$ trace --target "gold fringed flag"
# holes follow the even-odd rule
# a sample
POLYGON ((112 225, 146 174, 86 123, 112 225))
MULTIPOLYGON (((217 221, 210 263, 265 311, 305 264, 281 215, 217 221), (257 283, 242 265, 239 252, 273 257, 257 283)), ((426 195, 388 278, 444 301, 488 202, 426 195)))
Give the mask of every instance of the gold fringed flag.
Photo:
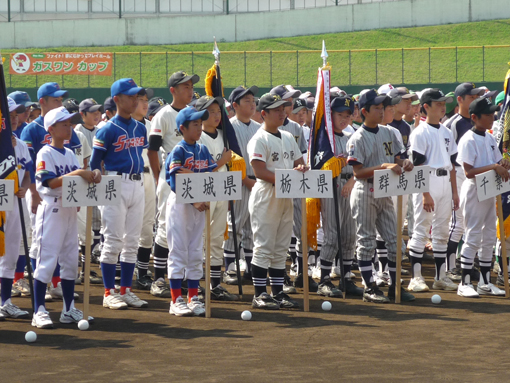
MULTIPOLYGON (((507 71, 504 82, 504 88, 505 96, 499 121, 494 124, 495 129, 494 134, 498 141, 498 144, 505 159, 510 160, 510 115, 510 70, 507 71)), ((510 236, 510 192, 502 193, 502 206, 504 221, 504 226, 505 234, 507 238, 510 236)), ((497 234, 499 239, 501 240, 499 232, 499 227, 500 223, 498 218, 497 229, 497 234)))
MULTIPOLYGON (((340 159, 334 156, 335 148, 335 144, 333 126, 331 117, 330 98, 330 73, 331 67, 326 65, 318 70, 317 88, 312 120, 312 131, 310 135, 308 164, 310 164, 310 168, 316 170, 331 170, 333 179, 340 174, 342 167, 342 163, 340 159)), ((307 199, 308 245, 316 250, 317 248, 317 241, 316 232, 320 225, 320 199, 307 199)))

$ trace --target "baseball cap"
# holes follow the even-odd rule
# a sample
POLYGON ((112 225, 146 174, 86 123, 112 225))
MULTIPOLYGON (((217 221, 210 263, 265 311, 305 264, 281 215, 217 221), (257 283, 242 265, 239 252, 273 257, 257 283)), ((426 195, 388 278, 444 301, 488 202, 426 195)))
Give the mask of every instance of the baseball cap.
POLYGON ((17 104, 23 105, 26 107, 30 107, 35 102, 32 102, 30 97, 28 93, 26 92, 20 91, 16 91, 9 94, 8 97, 12 98, 15 102, 17 104))
POLYGON ((207 95, 199 98, 196 103, 195 108, 199 111, 206 110, 208 107, 214 103, 217 103, 220 107, 223 106, 224 102, 222 97, 216 97, 208 96, 207 95))
POLYGON ((277 95, 281 97, 281 99, 296 98, 300 96, 301 95, 301 91, 293 89, 294 88, 290 89, 286 86, 284 85, 280 85, 271 89, 270 94, 273 95, 277 95))
POLYGON ((36 102, 35 102, 30 106, 31 108, 31 110, 41 110, 41 108, 40 103, 36 102))
POLYGON ((153 89, 149 88, 142 88, 138 93, 139 96, 143 96, 146 95, 148 99, 150 99, 154 97, 154 93, 153 89))
POLYGON ((248 94, 252 94, 254 97, 258 92, 259 88, 256 86, 252 86, 248 88, 247 88, 243 86, 238 86, 238 87, 234 89, 231 93, 229 97, 229 102, 231 103, 239 101, 241 98, 248 94))
POLYGON ((419 96, 417 94, 417 92, 410 90, 410 94, 415 95, 417 96, 417 99, 412 101, 411 105, 419 105, 420 103, 419 96))
POLYGON ((68 92, 64 90, 61 90, 59 85, 55 82, 44 83, 41 87, 40 86, 37 92, 37 98, 40 99, 47 96, 50 97, 56 98, 61 97, 66 97, 68 96, 68 92))
POLYGON ((453 97, 448 96, 443 93, 440 89, 436 88, 432 88, 430 89, 424 90, 420 98, 420 103, 423 104, 427 103, 429 104, 432 102, 441 102, 446 101, 444 102, 449 103, 453 102, 453 97))
POLYGON ((15 112, 20 113, 21 113, 25 112, 26 108, 23 104, 17 104, 15 100, 10 97, 7 97, 8 102, 9 112, 17 111, 15 112))
POLYGON ((362 91, 360 94, 359 101, 358 99, 360 109, 361 109, 368 105, 378 105, 382 103, 386 106, 390 103, 390 97, 386 95, 379 95, 375 89, 369 89, 371 90, 362 91))
POLYGON ((257 109, 258 111, 274 109, 281 106, 288 106, 292 105, 290 101, 283 100, 282 97, 276 94, 267 93, 260 97, 259 102, 257 109))
POLYGON ((306 106, 308 110, 313 110, 315 102, 315 97, 308 97, 306 100, 306 106))
POLYGON ((68 120, 73 118, 77 113, 69 113, 66 108, 62 106, 62 107, 57 108, 50 111, 44 116, 44 128, 45 128, 47 132, 51 126, 58 122, 60 122, 68 120))
POLYGON ((180 111, 179 112, 176 117, 176 123, 180 130, 180 126, 184 124, 187 121, 194 121, 199 119, 203 120, 207 120, 209 116, 208 110, 198 111, 196 108, 188 106, 180 111))
POLYGON ((103 109, 102 105, 97 103, 94 99, 90 98, 83 100, 79 105, 79 112, 94 112, 99 110, 102 114, 103 110, 103 109))
POLYGON ((195 91, 196 92, 193 92, 192 98, 188 106, 195 106, 197 101, 201 96, 200 93, 195 91))
POLYGON ((293 104, 293 108, 292 113, 295 114, 296 114, 303 109, 307 107, 306 104, 306 100, 305 100, 298 98, 294 100, 293 104))
POLYGON ((399 87, 391 90, 388 94, 389 96, 393 98, 394 97, 399 96, 403 99, 410 99, 413 101, 417 101, 419 97, 415 94, 411 94, 407 88, 405 87, 399 87))
POLYGON ((112 97, 107 97, 104 102, 103 104, 104 108, 104 110, 117 110, 117 107, 112 97))
POLYGON ((66 110, 70 113, 74 113, 79 111, 79 104, 77 100, 73 98, 69 98, 65 100, 64 100, 62 104, 62 106, 66 108, 66 110))
POLYGON ((471 103, 469 107, 469 114, 478 114, 476 115, 485 114, 492 114, 500 110, 500 106, 498 105, 493 105, 490 100, 489 98, 479 98, 471 102, 471 103))
POLYGON ((308 97, 312 96, 312 93, 309 91, 307 91, 303 93, 298 97, 302 99, 307 99, 308 97))
POLYGON ((200 78, 197 74, 189 75, 183 71, 180 71, 173 73, 170 77, 168 81, 168 87, 174 87, 178 85, 188 81, 191 80, 193 84, 196 84, 200 79, 200 78))
POLYGON ((332 100, 337 97, 342 96, 346 96, 347 94, 346 92, 338 87, 334 87, 330 88, 330 99, 332 100))
POLYGON ((467 83, 462 83, 456 87, 455 92, 455 97, 463 96, 468 95, 477 95, 481 96, 484 94, 485 90, 482 88, 476 88, 474 83, 466 82, 467 83))
POLYGON ((137 85, 132 78, 123 78, 114 82, 111 87, 111 96, 112 98, 117 95, 121 94, 128 95, 132 96, 137 94, 144 88, 136 86, 137 85))
POLYGON ((392 85, 388 83, 388 84, 381 85, 378 90, 377 90, 379 94, 386 94, 390 93, 391 89, 392 90, 396 88, 392 85))
POLYGON ((147 117, 153 115, 157 114, 161 108, 162 108, 169 103, 164 99, 159 97, 153 97, 149 102, 147 114, 147 117))
POLYGON ((498 104, 503 102, 505 97, 505 92, 503 91, 501 91, 497 96, 495 100, 495 104, 498 105, 498 104))
POLYGON ((339 112, 341 112, 349 110, 350 110, 352 114, 354 111, 354 101, 351 97, 347 96, 338 96, 332 101, 331 106, 332 111, 339 112))
POLYGON ((451 97, 452 99, 452 101, 446 104, 446 114, 449 114, 457 105, 457 100, 454 96, 454 92, 450 92, 445 95, 447 97, 451 97))
POLYGON ((480 97, 485 98, 489 98, 491 99, 498 94, 498 92, 497 90, 489 91, 487 89, 486 93, 485 93, 480 97))
POLYGON ((402 96, 398 95, 395 95, 391 96, 391 94, 385 94, 390 98, 390 102, 385 106, 391 105, 395 105, 399 104, 402 100, 402 96))

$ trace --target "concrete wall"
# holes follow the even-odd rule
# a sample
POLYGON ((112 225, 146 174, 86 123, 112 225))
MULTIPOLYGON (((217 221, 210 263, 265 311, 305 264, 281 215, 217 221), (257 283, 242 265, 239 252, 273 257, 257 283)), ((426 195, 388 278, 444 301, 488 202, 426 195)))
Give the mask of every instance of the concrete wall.
POLYGON ((119 19, 101 19, 4 22, 0 24, 0 49, 19 49, 68 46, 94 46, 195 43, 211 42, 213 34, 219 40, 224 40, 229 42, 325 33, 346 32, 395 27, 411 27, 510 18, 509 0, 403 0, 401 1, 349 5, 301 10, 223 15, 183 16, 166 17, 162 16, 119 19))

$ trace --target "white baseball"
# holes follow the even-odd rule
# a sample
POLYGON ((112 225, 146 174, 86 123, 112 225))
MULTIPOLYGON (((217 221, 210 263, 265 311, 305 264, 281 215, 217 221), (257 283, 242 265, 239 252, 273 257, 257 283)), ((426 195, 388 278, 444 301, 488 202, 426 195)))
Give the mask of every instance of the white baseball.
POLYGON ((246 310, 242 312, 241 317, 242 320, 248 321, 252 319, 252 313, 250 311, 246 310))
POLYGON ((435 304, 440 304, 442 299, 441 299, 440 295, 436 294, 431 297, 431 300, 434 305, 435 304))
POLYGON ((330 311, 332 307, 332 304, 328 301, 324 301, 322 304, 322 309, 325 311, 330 311))
POLYGON ((37 339, 37 335, 34 331, 30 331, 25 334, 25 338, 26 342, 31 343, 35 342, 37 339))
POLYGON ((79 330, 83 331, 88 330, 89 326, 89 322, 87 320, 83 319, 78 322, 78 326, 79 330))

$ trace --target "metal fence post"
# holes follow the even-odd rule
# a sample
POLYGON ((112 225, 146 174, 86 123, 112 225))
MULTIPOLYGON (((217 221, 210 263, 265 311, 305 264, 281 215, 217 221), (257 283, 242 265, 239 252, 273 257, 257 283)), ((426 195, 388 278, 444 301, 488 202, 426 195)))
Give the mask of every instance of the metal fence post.
POLYGON ((169 77, 168 72, 168 50, 166 53, 166 79, 167 81, 169 77))
POLYGON ((121 9, 122 4, 122 0, 119 0, 119 20, 122 16, 121 9))
POLYGON ((375 84, 378 84, 378 51, 379 50, 375 49, 375 84))
POLYGON ((351 50, 349 50, 349 85, 351 85, 351 50))
POLYGON ((246 60, 247 58, 246 51, 244 51, 244 84, 246 87, 247 83, 247 70, 246 66, 247 64, 246 60))
POLYGON ((116 80, 116 54, 114 51, 113 55, 113 59, 114 63, 113 62, 114 78, 114 83, 116 80))
POLYGON ((402 48, 402 84, 404 84, 404 48, 402 48))
POLYGON ((299 52, 300 51, 296 50, 296 86, 299 86, 299 52))
POLYGON ((270 51, 270 87, 272 88, 273 83, 272 76, 272 51, 270 51))
POLYGON ((456 62, 456 68, 455 72, 456 76, 455 79, 456 77, 456 82, 458 82, 458 47, 456 47, 456 59, 455 64, 456 62))
POLYGON ((139 86, 142 86, 142 52, 139 52, 139 68, 140 82, 139 86))
POLYGON ((428 62, 429 60, 429 85, 431 82, 431 49, 429 46, 428 62))
POLYGON ((192 74, 194 74, 194 51, 192 51, 191 54, 192 64, 191 62, 192 66, 192 74))
POLYGON ((485 46, 482 46, 482 53, 483 57, 482 62, 482 81, 485 82, 485 46))
POLYGON ((8 0, 8 22, 11 22, 11 0, 8 0))

